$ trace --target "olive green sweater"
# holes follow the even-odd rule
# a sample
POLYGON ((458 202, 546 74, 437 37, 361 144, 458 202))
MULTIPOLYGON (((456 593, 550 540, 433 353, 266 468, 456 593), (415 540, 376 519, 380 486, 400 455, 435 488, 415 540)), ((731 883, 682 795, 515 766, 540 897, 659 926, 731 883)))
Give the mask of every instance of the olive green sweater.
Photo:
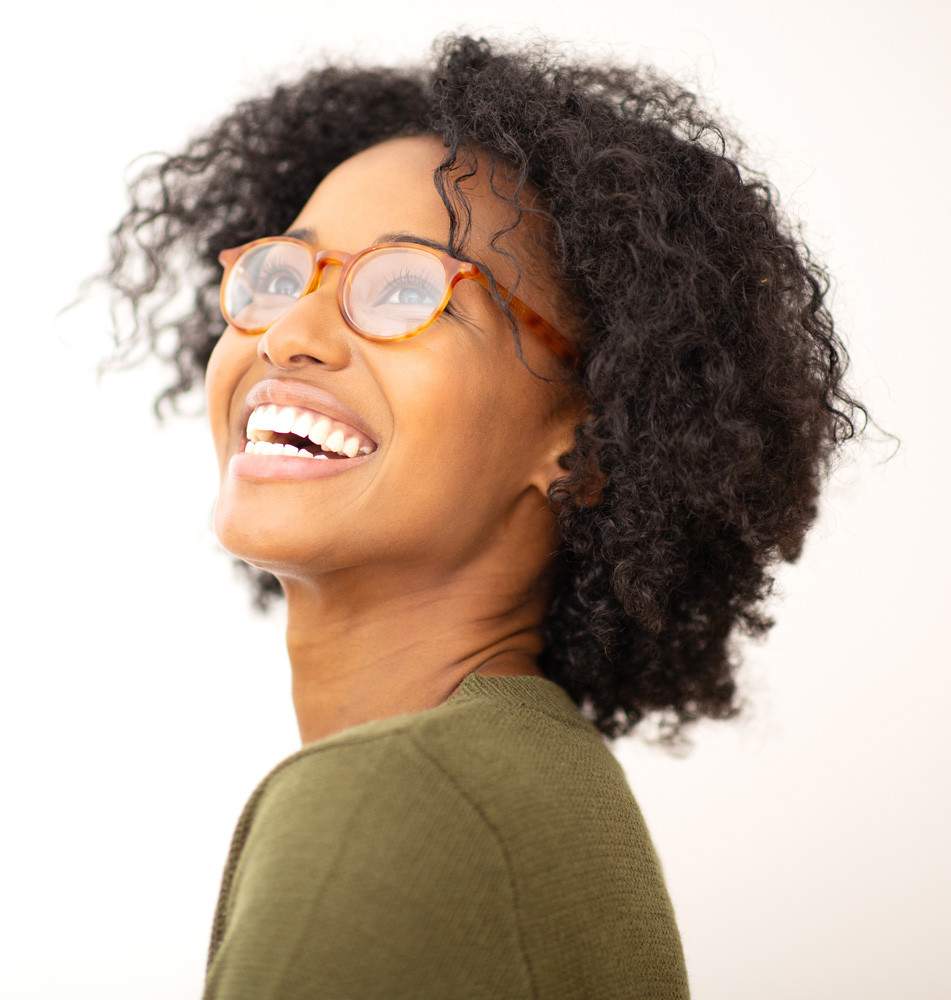
POLYGON ((494 676, 470 673, 445 702, 431 709, 362 723, 305 746, 273 767, 255 789, 237 822, 214 916, 203 1000, 623 1000, 682 1000, 689 996, 681 941, 658 857, 623 770, 599 732, 559 685, 538 675, 494 676))

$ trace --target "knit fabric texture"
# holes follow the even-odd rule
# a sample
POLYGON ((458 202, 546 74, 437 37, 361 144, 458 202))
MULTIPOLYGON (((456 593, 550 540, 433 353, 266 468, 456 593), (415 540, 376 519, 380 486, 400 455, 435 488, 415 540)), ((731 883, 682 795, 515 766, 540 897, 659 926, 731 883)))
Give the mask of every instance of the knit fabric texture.
POLYGON ((690 996, 680 936, 658 857, 627 779, 604 738, 559 685, 542 676, 469 674, 447 700, 434 708, 359 724, 307 745, 277 764, 258 784, 240 815, 225 865, 209 944, 203 1000, 588 1000, 684 1000, 690 996))

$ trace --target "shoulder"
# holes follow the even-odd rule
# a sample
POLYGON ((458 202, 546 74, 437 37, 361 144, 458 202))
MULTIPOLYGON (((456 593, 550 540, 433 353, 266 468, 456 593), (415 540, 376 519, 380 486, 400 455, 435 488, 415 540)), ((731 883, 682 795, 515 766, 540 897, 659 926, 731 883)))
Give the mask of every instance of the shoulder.
POLYGON ((522 857, 542 850, 568 879, 574 860, 606 843, 624 848, 626 860, 654 879, 660 876, 659 863, 640 809, 621 766, 594 727, 578 723, 567 713, 549 712, 535 704, 520 704, 473 696, 418 713, 369 722, 344 731, 299 751, 274 768, 254 794, 249 848, 274 831, 307 830, 312 844, 315 837, 338 838, 344 829, 368 840, 387 838, 377 852, 400 850, 397 829, 410 838, 427 831, 432 851, 447 850, 450 865, 459 839, 482 850, 482 861, 511 869, 522 857))
POLYGON ((292 756, 266 778, 254 814, 254 826, 263 836, 268 830, 301 828, 312 835, 338 836, 343 830, 372 839, 386 831, 387 843, 393 851, 399 833, 392 824, 399 823, 402 830, 461 829, 465 836, 478 838, 489 846, 495 841, 478 808, 464 793, 440 759, 426 748, 426 740, 420 740, 412 723, 374 727, 370 732, 348 732, 292 756))
POLYGON ((377 720, 350 728, 300 750, 274 768, 256 792, 255 824, 259 829, 291 823, 328 827, 331 833, 350 816, 376 817, 379 821, 449 826, 504 851, 505 841, 516 846, 523 825, 535 830, 542 817, 549 828, 568 825, 580 830, 590 822, 602 832, 612 817, 627 827, 643 821, 624 772, 598 732, 577 714, 547 710, 545 704, 508 702, 470 696, 421 712, 377 720))
POLYGON ((285 848, 290 843, 300 852, 296 862, 321 866, 332 853, 338 870, 360 870, 368 892, 379 878, 392 878, 397 869, 423 863, 424 855, 432 884, 464 880, 466 867, 477 855, 482 876, 504 881, 506 872, 503 855, 494 832, 478 809, 442 765, 415 739, 412 724, 394 724, 349 731, 298 753, 273 770, 261 787, 242 854, 260 868, 277 844, 282 848, 275 862, 288 868, 285 848))
MULTIPOLYGON (((223 883, 209 957, 210 983, 224 982, 236 969, 284 963, 315 986, 341 988, 337 975, 358 986, 352 995, 370 998, 385 983, 391 995, 431 996, 580 998, 592 995, 659 998, 687 996, 682 950, 658 858, 623 771, 597 731, 551 704, 508 702, 480 696, 457 699, 428 711, 366 723, 304 748, 277 765, 257 787, 239 821, 223 883)), ((282 981, 273 996, 294 997, 290 982, 282 981)), ((273 995, 259 981, 255 1000, 273 995)), ((207 1000, 233 996, 223 991, 206 993, 207 1000)))

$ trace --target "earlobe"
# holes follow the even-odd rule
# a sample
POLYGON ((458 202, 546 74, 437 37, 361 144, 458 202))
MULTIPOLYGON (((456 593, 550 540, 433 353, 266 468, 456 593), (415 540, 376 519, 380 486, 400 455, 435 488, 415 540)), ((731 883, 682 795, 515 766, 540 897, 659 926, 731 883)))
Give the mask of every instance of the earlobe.
POLYGON ((597 462, 592 459, 589 463, 588 470, 582 485, 583 491, 580 495, 576 495, 576 499, 580 506, 587 507, 594 507, 601 503, 606 479, 597 462))
POLYGON ((531 481, 533 485, 546 500, 551 483, 557 479, 565 476, 567 472, 557 463, 557 456, 549 456, 536 471, 531 481))
MULTIPOLYGON (((546 499, 550 485, 557 479, 565 478, 568 474, 566 469, 559 464, 558 460, 561 455, 570 452, 575 446, 573 425, 567 439, 563 437, 553 449, 549 451, 531 482, 546 499)), ((592 507, 601 502, 606 479, 596 460, 592 456, 588 462, 587 471, 575 495, 575 502, 581 506, 592 507)))

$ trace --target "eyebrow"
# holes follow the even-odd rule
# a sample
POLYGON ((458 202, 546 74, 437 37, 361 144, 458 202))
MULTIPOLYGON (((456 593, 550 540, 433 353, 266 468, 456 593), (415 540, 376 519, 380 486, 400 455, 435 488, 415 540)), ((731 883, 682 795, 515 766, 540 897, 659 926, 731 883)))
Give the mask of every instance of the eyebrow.
MULTIPOLYGON (((452 251, 447 244, 425 237, 405 231, 384 232, 377 236, 370 245, 386 242, 412 242, 430 246, 451 255, 452 251)), ((312 244, 317 242, 317 231, 310 227, 299 227, 286 231, 283 235, 294 238, 301 239, 312 244)))

